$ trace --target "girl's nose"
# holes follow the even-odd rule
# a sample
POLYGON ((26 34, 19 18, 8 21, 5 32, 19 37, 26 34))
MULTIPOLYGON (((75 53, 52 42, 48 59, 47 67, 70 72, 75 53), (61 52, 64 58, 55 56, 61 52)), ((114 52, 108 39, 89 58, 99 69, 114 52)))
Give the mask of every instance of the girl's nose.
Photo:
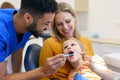
POLYGON ((71 49, 71 46, 68 46, 68 50, 71 49))

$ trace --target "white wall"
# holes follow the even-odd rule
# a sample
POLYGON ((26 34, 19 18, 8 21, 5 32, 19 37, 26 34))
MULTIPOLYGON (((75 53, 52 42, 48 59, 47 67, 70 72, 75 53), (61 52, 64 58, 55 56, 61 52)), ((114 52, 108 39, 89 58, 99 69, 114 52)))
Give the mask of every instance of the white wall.
MULTIPOLYGON (((18 7, 19 9, 21 0, 0 0, 0 7, 1 5, 4 1, 6 1, 12 3, 17 9, 18 7)), ((75 8, 74 1, 75 0, 55 0, 58 2, 66 2, 72 6, 74 8, 75 8)))
POLYGON ((20 4, 21 0, 0 0, 0 7, 2 3, 6 1, 12 3, 15 7, 15 8, 19 9, 20 8, 20 4))
POLYGON ((65 2, 71 5, 74 10, 75 8, 75 4, 74 0, 55 0, 58 2, 65 2))
POLYGON ((88 19, 88 30, 92 32, 97 32, 99 33, 101 37, 106 38, 119 38, 120 40, 120 8, 119 10, 120 6, 120 0, 89 0, 89 4, 88 19))

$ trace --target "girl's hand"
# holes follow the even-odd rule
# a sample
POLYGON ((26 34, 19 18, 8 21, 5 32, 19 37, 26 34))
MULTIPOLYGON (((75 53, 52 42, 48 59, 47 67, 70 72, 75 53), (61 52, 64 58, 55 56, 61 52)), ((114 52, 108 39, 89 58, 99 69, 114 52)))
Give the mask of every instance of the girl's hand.
POLYGON ((88 65, 90 65, 92 60, 92 56, 84 56, 84 65, 90 66, 88 65))
POLYGON ((98 55, 94 55, 96 56, 85 56, 84 59, 84 65, 86 65, 93 70, 96 68, 101 69, 103 70, 104 68, 104 70, 107 69, 106 65, 103 59, 103 58, 98 55))

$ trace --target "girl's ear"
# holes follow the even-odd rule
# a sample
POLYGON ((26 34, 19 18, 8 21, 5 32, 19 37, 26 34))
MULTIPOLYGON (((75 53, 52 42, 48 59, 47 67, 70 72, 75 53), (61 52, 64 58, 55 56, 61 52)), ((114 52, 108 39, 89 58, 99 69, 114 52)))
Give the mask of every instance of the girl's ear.
POLYGON ((85 49, 82 48, 81 50, 81 54, 85 54, 85 49))

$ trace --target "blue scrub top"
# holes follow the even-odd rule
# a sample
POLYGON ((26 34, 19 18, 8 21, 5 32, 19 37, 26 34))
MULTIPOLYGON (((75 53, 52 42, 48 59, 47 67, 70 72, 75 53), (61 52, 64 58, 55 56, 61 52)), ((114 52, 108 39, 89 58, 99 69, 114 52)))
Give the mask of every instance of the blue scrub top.
POLYGON ((6 58, 13 53, 18 49, 22 47, 24 47, 25 44, 29 38, 31 34, 28 32, 24 33, 23 37, 21 41, 22 42, 18 42, 17 35, 14 27, 13 20, 13 16, 15 12, 16 14, 17 10, 13 9, 0 9, 0 62, 6 61, 5 60, 6 58))

